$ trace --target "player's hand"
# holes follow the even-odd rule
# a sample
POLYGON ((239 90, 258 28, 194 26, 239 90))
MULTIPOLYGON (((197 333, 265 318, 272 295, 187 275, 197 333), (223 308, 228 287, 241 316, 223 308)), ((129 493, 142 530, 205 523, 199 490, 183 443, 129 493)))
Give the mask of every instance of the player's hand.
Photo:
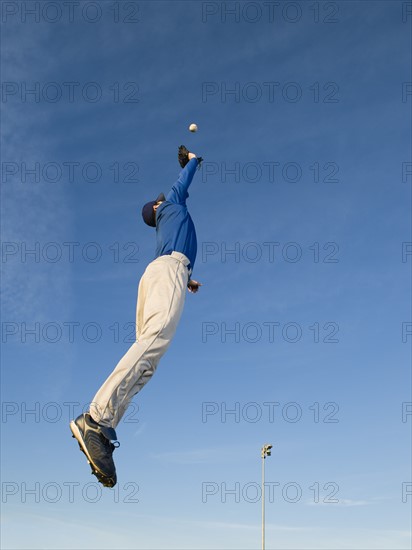
POLYGON ((199 289, 200 285, 201 286, 203 285, 199 282, 194 280, 189 280, 188 285, 187 283, 188 291, 191 293, 197 293, 199 289))
POLYGON ((189 162, 192 158, 196 158, 196 155, 194 153, 190 152, 189 151, 188 156, 189 162))

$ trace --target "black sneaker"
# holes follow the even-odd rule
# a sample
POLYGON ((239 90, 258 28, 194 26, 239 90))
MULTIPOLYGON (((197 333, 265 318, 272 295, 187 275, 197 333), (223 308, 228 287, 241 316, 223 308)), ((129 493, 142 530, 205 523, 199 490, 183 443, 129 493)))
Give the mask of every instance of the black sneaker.
POLYGON ((114 428, 103 427, 95 422, 89 413, 85 413, 70 422, 70 428, 74 438, 78 441, 80 449, 84 452, 92 469, 92 472, 105 487, 114 487, 117 481, 115 465, 112 456, 114 449, 119 446, 114 428), (116 440, 114 445, 111 440, 116 440))

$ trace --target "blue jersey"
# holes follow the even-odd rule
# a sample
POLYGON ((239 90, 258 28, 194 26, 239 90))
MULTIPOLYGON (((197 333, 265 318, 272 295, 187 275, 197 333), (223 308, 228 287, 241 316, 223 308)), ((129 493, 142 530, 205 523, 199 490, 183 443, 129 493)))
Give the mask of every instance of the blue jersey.
POLYGON ((166 201, 159 205, 156 212, 156 235, 157 245, 155 254, 155 258, 176 251, 182 253, 189 259, 192 270, 196 259, 197 249, 197 242, 196 233, 193 221, 187 209, 186 200, 189 196, 188 189, 195 174, 198 163, 197 159, 193 157, 181 171, 178 179, 166 197, 166 201))

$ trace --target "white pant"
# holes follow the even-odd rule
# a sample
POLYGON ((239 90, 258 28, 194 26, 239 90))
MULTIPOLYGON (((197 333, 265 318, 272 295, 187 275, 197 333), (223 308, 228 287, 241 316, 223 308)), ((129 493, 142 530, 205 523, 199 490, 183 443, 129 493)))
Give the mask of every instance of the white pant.
POLYGON ((174 335, 183 310, 188 279, 190 274, 188 257, 178 252, 172 252, 172 254, 158 257, 148 265, 139 283, 136 317, 136 340, 101 387, 93 399, 89 412, 95 421, 105 426, 115 428, 120 421, 134 395, 140 391, 153 375, 161 358, 166 351, 174 335))

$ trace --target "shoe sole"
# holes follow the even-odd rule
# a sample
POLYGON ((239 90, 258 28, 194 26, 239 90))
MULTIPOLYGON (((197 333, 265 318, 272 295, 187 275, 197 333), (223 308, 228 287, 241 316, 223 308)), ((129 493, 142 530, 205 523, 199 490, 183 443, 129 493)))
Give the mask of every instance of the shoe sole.
POLYGON ((96 476, 99 482, 103 484, 106 487, 115 487, 113 481, 100 471, 94 463, 89 453, 85 444, 81 433, 79 429, 74 420, 70 421, 70 429, 72 433, 72 437, 76 439, 79 445, 80 449, 85 455, 90 466, 92 471, 92 474, 96 476))

